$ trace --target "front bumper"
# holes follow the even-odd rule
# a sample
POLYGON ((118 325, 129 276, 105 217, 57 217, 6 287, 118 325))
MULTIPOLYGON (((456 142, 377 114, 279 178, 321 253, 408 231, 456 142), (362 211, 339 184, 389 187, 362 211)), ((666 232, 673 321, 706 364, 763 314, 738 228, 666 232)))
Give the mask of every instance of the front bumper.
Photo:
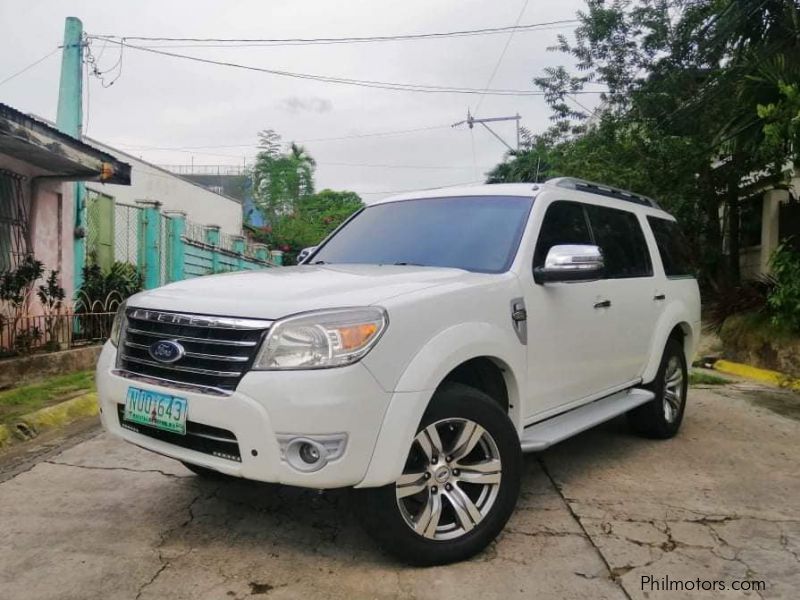
POLYGON ((228 396, 216 396, 143 382, 115 374, 116 349, 108 342, 102 351, 97 368, 97 384, 102 423, 109 432, 133 444, 175 459, 207 467, 229 475, 262 481, 317 488, 329 488, 355 486, 367 479, 374 485, 389 482, 398 476, 407 448, 397 447, 391 427, 383 427, 393 394, 382 389, 366 367, 359 363, 341 368, 304 371, 254 371, 245 375, 235 392, 228 396), (241 462, 180 446, 123 428, 118 415, 118 406, 124 404, 129 386, 185 397, 188 401, 188 418, 191 422, 231 431, 236 436, 241 462), (279 437, 289 435, 308 436, 346 434, 347 440, 343 454, 315 472, 302 472, 292 467, 281 455, 279 437), (371 464, 382 428, 387 442, 400 454, 401 460, 385 449, 377 454, 391 457, 391 461, 381 457, 381 465, 371 464))

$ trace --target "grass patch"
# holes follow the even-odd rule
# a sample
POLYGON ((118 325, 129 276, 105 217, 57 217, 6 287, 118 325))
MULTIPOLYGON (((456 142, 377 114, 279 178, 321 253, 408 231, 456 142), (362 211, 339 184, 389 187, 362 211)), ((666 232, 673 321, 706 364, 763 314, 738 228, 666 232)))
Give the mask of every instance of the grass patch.
POLYGON ((54 404, 67 397, 82 391, 94 391, 94 371, 84 371, 74 373, 52 377, 36 383, 0 392, 0 423, 6 423, 12 421, 20 416, 54 404))
POLYGON ((691 370, 689 374, 689 381, 690 385, 725 385, 731 382, 727 379, 707 372, 691 370))

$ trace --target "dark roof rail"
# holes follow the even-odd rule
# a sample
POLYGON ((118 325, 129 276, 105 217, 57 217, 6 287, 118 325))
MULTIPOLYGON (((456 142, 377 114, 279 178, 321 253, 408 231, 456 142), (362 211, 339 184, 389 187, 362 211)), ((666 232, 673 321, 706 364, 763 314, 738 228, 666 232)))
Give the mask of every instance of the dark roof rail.
POLYGON ((588 181, 576 178, 568 177, 560 177, 552 179, 546 181, 547 184, 555 185, 559 187, 596 194, 655 208, 660 209, 660 207, 655 200, 646 196, 603 184, 588 181))

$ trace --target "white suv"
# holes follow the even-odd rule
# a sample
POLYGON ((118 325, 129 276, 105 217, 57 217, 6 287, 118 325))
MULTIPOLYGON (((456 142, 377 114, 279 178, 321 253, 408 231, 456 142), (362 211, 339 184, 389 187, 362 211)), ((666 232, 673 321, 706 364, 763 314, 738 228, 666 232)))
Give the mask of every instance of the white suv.
POLYGON ((506 184, 432 190, 385 199, 360 210, 314 250, 304 265, 192 279, 134 295, 120 311, 96 370, 103 426, 128 442, 178 460, 202 476, 224 475, 312 488, 355 487, 366 527, 388 551, 419 565, 462 560, 486 546, 503 528, 518 498, 523 452, 537 451, 625 412, 635 430, 652 438, 675 436, 684 414, 688 367, 701 327, 699 294, 675 220, 647 197, 565 177, 540 184, 506 184))

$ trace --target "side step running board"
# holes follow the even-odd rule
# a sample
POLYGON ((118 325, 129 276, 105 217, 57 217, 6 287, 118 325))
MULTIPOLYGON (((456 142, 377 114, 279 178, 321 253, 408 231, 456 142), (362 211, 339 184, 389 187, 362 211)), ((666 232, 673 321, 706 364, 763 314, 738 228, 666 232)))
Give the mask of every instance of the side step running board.
POLYGON ((522 452, 532 452, 539 451, 622 414, 655 398, 653 393, 645 389, 632 388, 586 404, 562 414, 532 425, 524 429, 521 441, 522 452))

